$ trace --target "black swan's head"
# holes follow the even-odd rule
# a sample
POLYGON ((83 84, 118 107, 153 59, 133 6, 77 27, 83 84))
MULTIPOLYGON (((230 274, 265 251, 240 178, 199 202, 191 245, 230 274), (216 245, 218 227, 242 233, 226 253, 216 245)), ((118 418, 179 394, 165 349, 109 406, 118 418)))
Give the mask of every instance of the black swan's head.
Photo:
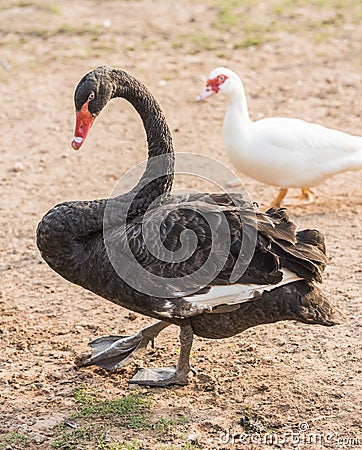
POLYGON ((100 67, 85 75, 78 84, 75 91, 74 98, 76 113, 76 123, 74 136, 71 144, 74 150, 78 150, 84 142, 95 119, 114 94, 115 86, 112 77, 112 70, 106 67, 100 67))

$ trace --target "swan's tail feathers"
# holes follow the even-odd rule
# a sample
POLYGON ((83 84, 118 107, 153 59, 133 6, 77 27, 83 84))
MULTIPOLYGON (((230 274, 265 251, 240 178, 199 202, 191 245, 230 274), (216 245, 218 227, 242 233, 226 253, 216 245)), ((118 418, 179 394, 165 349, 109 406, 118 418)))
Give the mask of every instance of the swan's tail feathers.
POLYGON ((309 230, 297 231, 296 226, 293 222, 289 221, 288 215, 284 208, 280 209, 271 208, 265 213, 263 217, 258 217, 258 231, 270 241, 272 251, 280 260, 281 266, 287 268, 298 275, 299 277, 320 282, 322 281, 322 274, 328 261, 323 235, 318 230, 309 230))
POLYGON ((305 283, 299 283, 298 289, 299 295, 295 296, 289 304, 289 306, 296 316, 296 319, 301 322, 309 324, 317 324, 327 326, 331 326, 339 324, 344 321, 344 315, 331 304, 319 288, 313 283, 305 283))
POLYGON ((281 259, 282 266, 287 268, 298 275, 300 277, 313 281, 322 282, 322 275, 328 262, 324 240, 324 236, 317 230, 311 230, 307 229, 296 233, 296 242, 292 245, 282 240, 274 240, 272 244, 272 248, 281 259))
POLYGON ((326 252, 325 239, 322 233, 317 230, 313 229, 304 229, 306 230, 298 231, 297 234, 297 242, 311 245, 318 248, 325 256, 326 252))

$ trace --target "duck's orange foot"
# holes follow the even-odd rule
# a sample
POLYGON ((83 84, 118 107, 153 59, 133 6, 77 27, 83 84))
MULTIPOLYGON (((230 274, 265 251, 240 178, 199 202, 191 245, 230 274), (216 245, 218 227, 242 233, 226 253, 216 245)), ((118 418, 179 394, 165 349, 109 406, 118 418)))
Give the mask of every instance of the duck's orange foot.
POLYGON ((315 195, 313 191, 309 188, 303 188, 301 189, 301 193, 299 196, 295 197, 303 203, 306 204, 312 203, 314 200, 315 195))
POLYGON ((270 207, 275 208, 280 208, 283 201, 287 193, 288 189, 286 188, 280 188, 279 192, 276 198, 271 202, 270 207))

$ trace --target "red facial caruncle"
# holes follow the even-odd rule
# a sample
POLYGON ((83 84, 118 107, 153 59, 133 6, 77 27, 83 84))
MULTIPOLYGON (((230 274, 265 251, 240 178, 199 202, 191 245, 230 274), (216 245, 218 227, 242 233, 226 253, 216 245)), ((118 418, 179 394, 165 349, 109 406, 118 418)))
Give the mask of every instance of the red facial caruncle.
POLYGON ((221 74, 211 79, 208 79, 207 81, 205 90, 197 97, 197 101, 199 101, 203 100, 212 95, 218 93, 220 89, 220 85, 222 85, 228 77, 225 75, 221 74))
POLYGON ((207 81, 206 86, 210 88, 214 93, 218 93, 220 88, 220 85, 224 83, 227 78, 227 76, 221 74, 214 78, 207 81))

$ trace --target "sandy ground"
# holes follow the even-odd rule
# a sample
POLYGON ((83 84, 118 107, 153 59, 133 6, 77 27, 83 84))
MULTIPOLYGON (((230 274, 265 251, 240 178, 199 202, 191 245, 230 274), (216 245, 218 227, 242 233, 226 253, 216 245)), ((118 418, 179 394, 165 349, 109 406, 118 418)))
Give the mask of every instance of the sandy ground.
MULTIPOLYGON (((81 384, 110 399, 132 394, 127 382, 142 360, 137 360, 128 369, 109 375, 94 368, 75 370, 74 357, 87 350, 88 340, 104 334, 130 334, 153 320, 139 316, 129 316, 129 312, 63 280, 42 261, 35 244, 35 229, 43 214, 55 204, 66 200, 108 197, 119 177, 146 157, 146 146, 141 123, 132 108, 120 101, 111 103, 96 122, 83 150, 77 153, 69 149, 74 123, 73 91, 84 73, 102 64, 125 69, 143 81, 160 101, 173 133, 176 151, 194 152, 226 161, 220 132, 225 109, 225 99, 217 96, 200 105, 194 99, 204 86, 204 78, 215 66, 226 65, 243 76, 252 118, 274 115, 295 116, 361 135, 362 41, 361 6, 347 1, 345 8, 305 6, 298 7, 294 16, 283 9, 273 30, 265 30, 265 41, 253 46, 236 45, 246 33, 242 20, 265 22, 269 12, 264 2, 241 8, 241 19, 223 28, 211 26, 221 12, 217 1, 70 1, 49 2, 3 2, 0 7, 0 117, 2 130, 0 140, 0 344, 0 449, 50 449, 56 437, 57 427, 78 407, 72 391, 81 384), (28 443, 5 443, 16 433, 26 436, 28 443), (283 25, 296 23, 295 31, 283 25)), ((140 442, 138 448, 156 449, 167 448, 288 448, 356 448, 362 445, 361 402, 361 365, 362 209, 362 172, 343 173, 316 188, 317 196, 314 205, 291 207, 289 213, 300 227, 316 227, 325 234, 330 260, 323 286, 326 295, 345 314, 344 324, 331 328, 316 327, 290 322, 254 328, 226 341, 194 340, 192 363, 197 372, 186 387, 136 390, 152 397, 152 415, 165 418, 186 417, 187 421, 174 427, 173 433, 128 429, 106 421, 103 425, 115 441, 140 442), (279 436, 279 445, 261 442, 266 429, 279 436), (242 432, 249 434, 245 444, 239 439, 242 432), (288 434, 293 430, 297 436, 293 442, 288 434), (313 444, 316 434, 322 437, 313 444)), ((171 327, 158 337, 155 349, 146 350, 142 364, 171 365, 177 360, 178 344, 177 327, 171 327)), ((244 183, 253 199, 265 206, 277 190, 244 177, 244 183)), ((57 448, 127 448, 98 446, 94 443, 57 448)))

